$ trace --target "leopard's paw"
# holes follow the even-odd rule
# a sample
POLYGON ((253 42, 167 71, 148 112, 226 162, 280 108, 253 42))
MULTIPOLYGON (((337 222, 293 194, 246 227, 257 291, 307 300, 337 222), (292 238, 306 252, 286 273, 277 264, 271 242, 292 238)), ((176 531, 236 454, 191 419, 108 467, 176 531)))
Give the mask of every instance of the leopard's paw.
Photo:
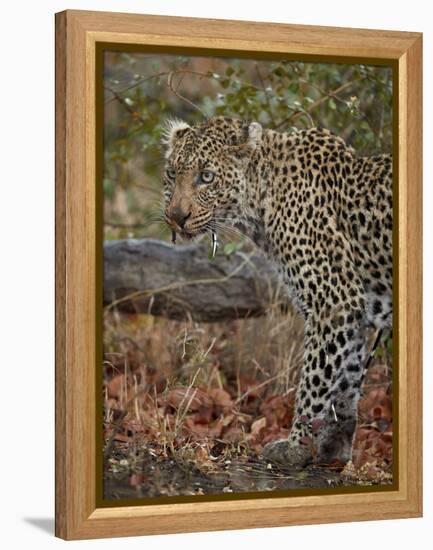
POLYGON ((264 459, 285 467, 296 467, 301 468, 303 467, 312 460, 311 446, 307 444, 293 442, 287 439, 272 441, 266 445, 262 451, 262 455, 264 459))

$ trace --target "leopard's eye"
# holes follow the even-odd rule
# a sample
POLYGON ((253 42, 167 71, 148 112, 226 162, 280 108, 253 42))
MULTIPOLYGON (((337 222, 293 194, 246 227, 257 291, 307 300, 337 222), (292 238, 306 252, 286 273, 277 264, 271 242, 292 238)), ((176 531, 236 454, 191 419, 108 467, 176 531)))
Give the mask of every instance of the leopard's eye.
POLYGON ((208 184, 212 183, 215 177, 215 174, 212 172, 207 170, 200 172, 200 181, 203 183, 208 184))
POLYGON ((176 171, 172 168, 170 167, 166 169, 166 174, 167 178, 171 180, 175 180, 176 176, 176 171))

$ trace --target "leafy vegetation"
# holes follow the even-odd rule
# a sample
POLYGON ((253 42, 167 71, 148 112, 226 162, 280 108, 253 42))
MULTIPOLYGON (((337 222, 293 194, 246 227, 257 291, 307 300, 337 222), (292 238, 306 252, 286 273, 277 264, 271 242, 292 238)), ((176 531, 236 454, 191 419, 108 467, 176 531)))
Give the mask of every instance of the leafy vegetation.
POLYGON ((106 53, 104 86, 105 94, 105 145, 104 178, 106 238, 141 236, 167 237, 165 226, 157 221, 160 210, 162 157, 160 144, 164 120, 175 117, 182 118, 193 124, 213 115, 224 115, 259 121, 265 127, 288 131, 294 128, 317 126, 327 127, 342 137, 361 155, 392 151, 392 73, 390 68, 362 65, 325 64, 277 61, 256 61, 248 59, 209 58, 120 53, 106 53))

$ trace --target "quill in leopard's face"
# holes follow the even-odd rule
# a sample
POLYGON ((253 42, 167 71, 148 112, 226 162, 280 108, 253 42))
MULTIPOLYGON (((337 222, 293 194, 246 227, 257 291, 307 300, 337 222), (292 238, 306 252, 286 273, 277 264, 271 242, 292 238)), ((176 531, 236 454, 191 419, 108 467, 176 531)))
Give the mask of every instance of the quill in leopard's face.
POLYGON ((246 181, 245 173, 252 155, 260 142, 263 128, 257 123, 246 124, 239 120, 217 117, 192 127, 178 120, 169 124, 164 142, 167 147, 164 180, 165 219, 174 232, 188 239, 205 232, 215 232, 219 224, 231 215, 235 216, 241 208, 246 181))

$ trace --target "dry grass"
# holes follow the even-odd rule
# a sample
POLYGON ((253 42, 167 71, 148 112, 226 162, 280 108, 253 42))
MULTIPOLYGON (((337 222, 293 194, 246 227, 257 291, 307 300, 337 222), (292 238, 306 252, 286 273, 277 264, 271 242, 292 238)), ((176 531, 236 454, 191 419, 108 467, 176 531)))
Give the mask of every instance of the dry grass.
POLYGON ((293 393, 302 356, 302 321, 293 314, 283 315, 275 309, 268 317, 219 323, 199 324, 192 321, 179 322, 146 315, 127 315, 114 311, 105 314, 104 340, 105 422, 111 425, 119 411, 126 412, 127 418, 148 427, 173 452, 177 451, 175 443, 185 431, 185 422, 188 418, 188 413, 199 408, 199 401, 214 395, 213 401, 224 398, 234 414, 260 415, 259 406, 270 396, 286 396, 293 393), (173 414, 167 415, 167 407, 171 407, 173 414), (149 407, 153 410, 149 418, 149 407))

